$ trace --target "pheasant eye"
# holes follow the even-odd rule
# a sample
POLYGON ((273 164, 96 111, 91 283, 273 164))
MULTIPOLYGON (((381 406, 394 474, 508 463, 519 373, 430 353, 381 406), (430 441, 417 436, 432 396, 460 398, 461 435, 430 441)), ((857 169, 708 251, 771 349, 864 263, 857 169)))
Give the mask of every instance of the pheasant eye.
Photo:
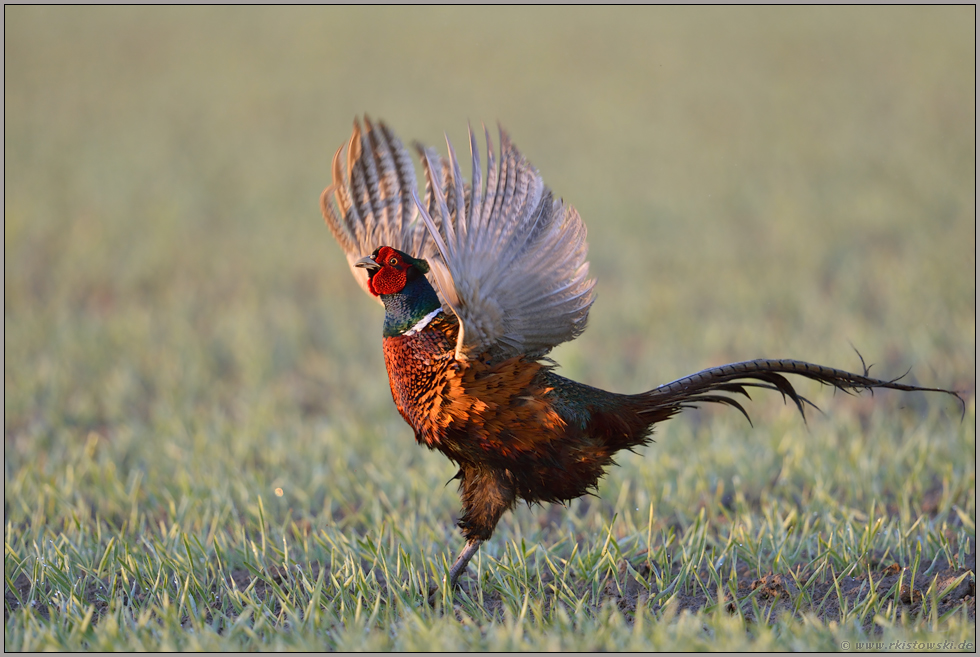
POLYGON ((398 263, 398 259, 395 257, 391 257, 388 262, 390 266, 396 266, 398 263))

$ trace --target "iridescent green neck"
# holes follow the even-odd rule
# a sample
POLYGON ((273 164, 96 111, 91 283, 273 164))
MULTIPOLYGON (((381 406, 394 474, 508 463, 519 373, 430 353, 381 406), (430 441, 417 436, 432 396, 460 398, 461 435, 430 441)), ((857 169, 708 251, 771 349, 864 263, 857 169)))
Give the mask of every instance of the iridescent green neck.
POLYGON ((409 282, 398 294, 379 295, 386 308, 383 337, 393 337, 405 334, 416 328, 424 320, 429 321, 436 316, 433 313, 441 308, 441 304, 435 291, 423 275, 409 282))

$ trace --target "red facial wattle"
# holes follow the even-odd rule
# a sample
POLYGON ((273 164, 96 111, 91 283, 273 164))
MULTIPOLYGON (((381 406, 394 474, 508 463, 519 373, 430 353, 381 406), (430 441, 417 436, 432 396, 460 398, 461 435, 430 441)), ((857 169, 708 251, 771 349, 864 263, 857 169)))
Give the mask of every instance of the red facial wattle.
POLYGON ((408 281, 408 269, 412 266, 405 261, 397 251, 390 247, 385 246, 380 248, 373 258, 380 268, 371 275, 368 282, 369 290, 376 295, 396 294, 403 290, 408 281))

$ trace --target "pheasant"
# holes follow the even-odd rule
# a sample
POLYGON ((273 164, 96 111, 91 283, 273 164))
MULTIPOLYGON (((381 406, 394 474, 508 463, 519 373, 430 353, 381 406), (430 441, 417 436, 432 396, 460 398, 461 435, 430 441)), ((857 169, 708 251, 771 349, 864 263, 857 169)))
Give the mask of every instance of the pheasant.
POLYGON ((585 226, 576 210, 555 197, 501 128, 499 166, 487 128, 487 177, 484 183, 476 137, 469 131, 473 178, 465 183, 453 146, 447 138, 448 160, 416 143, 426 180, 424 201, 419 200, 414 166, 404 145, 384 123, 373 124, 365 115, 363 131, 356 119, 342 166, 343 144, 332 159, 332 183, 321 195, 321 211, 361 287, 385 306, 382 344, 393 400, 421 446, 440 451, 456 464, 463 511, 458 523, 466 542, 448 574, 452 589, 483 541, 489 539, 502 515, 519 501, 563 503, 594 490, 616 453, 649 444, 653 426, 702 403, 725 404, 749 416, 735 394, 748 398, 748 388, 772 389, 793 401, 802 414, 809 401, 799 395, 785 375, 798 375, 845 391, 876 388, 957 393, 874 378, 801 361, 760 359, 710 368, 639 394, 616 394, 576 382, 554 373, 555 363, 545 358, 550 349, 583 333, 593 297, 594 279, 589 278, 585 226))

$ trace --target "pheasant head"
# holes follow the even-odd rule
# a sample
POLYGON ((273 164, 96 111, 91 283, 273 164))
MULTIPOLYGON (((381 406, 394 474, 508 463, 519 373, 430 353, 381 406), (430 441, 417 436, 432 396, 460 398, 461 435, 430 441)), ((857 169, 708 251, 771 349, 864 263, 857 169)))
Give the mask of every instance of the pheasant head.
POLYGON ((426 260, 414 258, 405 253, 388 246, 381 246, 370 256, 362 257, 354 266, 366 268, 368 272, 368 288, 372 294, 379 297, 385 305, 386 313, 383 337, 392 337, 418 331, 442 309, 437 293, 425 277, 430 268, 426 260))

